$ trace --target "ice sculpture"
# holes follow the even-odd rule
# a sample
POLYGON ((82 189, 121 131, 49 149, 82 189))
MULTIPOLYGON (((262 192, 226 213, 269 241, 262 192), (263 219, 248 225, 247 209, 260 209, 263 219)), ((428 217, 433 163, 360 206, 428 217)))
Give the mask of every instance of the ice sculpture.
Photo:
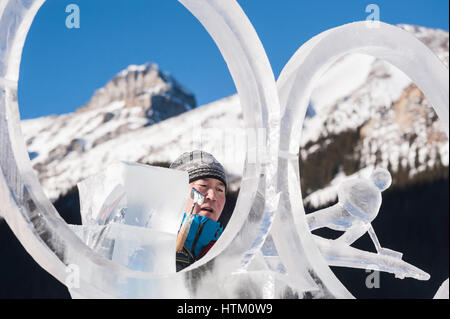
POLYGON ((130 269, 162 274, 175 273, 173 254, 179 224, 187 197, 188 187, 188 176, 186 172, 126 162, 118 162, 109 166, 103 171, 79 183, 80 203, 82 222, 83 226, 71 225, 71 229, 81 238, 86 245, 104 257, 114 261, 130 269))
MULTIPOLYGON (((33 19, 44 0, 11 0, 0 2, 0 158, 2 172, 0 179, 0 198, 4 204, 1 209, 1 213, 23 246, 39 264, 61 282, 65 284, 68 274, 66 270, 71 265, 77 265, 80 270, 79 286, 71 289, 72 295, 80 297, 185 298, 198 296, 190 287, 189 277, 196 276, 199 267, 206 267, 220 257, 238 267, 258 258, 258 249, 263 243, 276 208, 275 185, 265 180, 275 180, 277 158, 279 123, 279 102, 274 77, 264 50, 251 24, 239 6, 235 1, 222 1, 184 0, 180 1, 204 26, 216 43, 226 62, 236 86, 243 108, 244 121, 250 134, 257 136, 261 128, 265 128, 264 145, 248 145, 246 162, 241 185, 241 194, 237 202, 233 218, 220 240, 202 260, 181 272, 161 275, 150 272, 131 270, 96 253, 90 248, 66 225, 50 202, 45 196, 33 171, 27 155, 20 128, 17 100, 17 86, 21 53, 26 36, 33 19), (263 152, 267 162, 263 164, 261 159, 263 152), (247 218, 252 213, 252 219, 247 218), (255 248, 249 251, 251 245, 255 248)), ((233 298, 243 281, 228 280, 228 292, 223 292, 221 287, 226 279, 231 279, 234 266, 230 266, 220 279, 203 291, 209 298, 225 294, 233 298)))
MULTIPOLYGON (((351 294, 334 275, 323 256, 323 245, 317 245, 315 237, 310 233, 303 207, 299 179, 298 155, 302 124, 310 96, 316 82, 328 66, 345 54, 356 52, 368 54, 386 60, 406 73, 425 94, 448 131, 449 100, 448 87, 448 71, 434 54, 423 44, 407 32, 380 22, 377 28, 368 27, 366 22, 353 23, 323 32, 303 45, 289 61, 276 84, 268 59, 253 27, 235 0, 179 0, 200 21, 216 43, 227 64, 239 95, 247 132, 256 136, 263 130, 265 134, 264 145, 247 145, 246 158, 240 192, 232 218, 220 239, 203 259, 178 273, 160 273, 156 264, 143 263, 144 269, 129 269, 121 262, 110 261, 111 250, 104 249, 97 253, 80 239, 60 217, 42 190, 31 166, 21 132, 17 99, 17 87, 21 54, 28 29, 44 0, 1 0, 0 5, 0 175, 0 212, 16 236, 37 263, 61 282, 66 283, 68 266, 75 265, 80 269, 79 286, 70 288, 73 297, 151 298, 242 297, 302 297, 305 292, 314 297, 351 298, 351 294)), ((115 185, 100 202, 95 218, 98 222, 121 221, 123 209, 111 214, 109 208, 122 206, 124 188, 115 185)), ((117 224, 104 231, 112 238, 119 238, 127 233, 117 230, 128 228, 117 224)))
POLYGON ((402 260, 402 253, 382 247, 371 224, 378 214, 382 200, 381 192, 388 188, 392 181, 390 173, 386 169, 376 168, 369 179, 356 178, 347 180, 340 185, 338 191, 338 203, 330 207, 311 213, 306 216, 309 229, 313 230, 324 227, 344 232, 340 237, 334 240, 329 240, 315 236, 315 240, 321 252, 327 260, 329 265, 346 267, 359 268, 390 272, 399 278, 410 277, 421 280, 428 280, 430 275, 402 260), (349 246, 354 242, 368 231, 377 251, 377 254, 360 250, 349 246))
POLYGON ((281 204, 276 216, 272 230, 279 235, 274 240, 278 251, 288 273, 296 272, 296 266, 306 259, 314 269, 317 282, 323 282, 330 295, 338 297, 348 297, 348 292, 321 259, 321 252, 316 244, 315 238, 310 234, 301 199, 300 177, 301 177, 298 160, 303 123, 311 95, 316 83, 328 68, 337 60, 347 54, 354 53, 363 53, 385 60, 403 71, 424 93, 445 126, 448 137, 449 117, 449 77, 448 70, 436 56, 421 42, 405 31, 393 26, 380 22, 375 29, 367 22, 355 22, 323 32, 311 39, 299 48, 283 69, 277 82, 281 108, 281 125, 279 151, 278 180, 281 193, 281 204))
POLYGON ((435 295, 433 299, 449 299, 449 278, 447 278, 442 284, 439 288, 435 295))

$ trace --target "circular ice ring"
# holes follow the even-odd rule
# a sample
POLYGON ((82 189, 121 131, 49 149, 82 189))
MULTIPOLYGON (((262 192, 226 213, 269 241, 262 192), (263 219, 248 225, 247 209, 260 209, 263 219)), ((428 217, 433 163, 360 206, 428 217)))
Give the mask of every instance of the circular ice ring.
MULTIPOLYGON (((107 297, 152 297, 159 298, 188 297, 187 292, 182 289, 184 273, 176 273, 166 276, 154 276, 150 274, 133 271, 98 256, 79 240, 62 219, 44 193, 32 169, 20 128, 20 122, 17 98, 17 87, 22 49, 29 29, 36 14, 45 0, 16 1, 16 0, 0 2, 0 162, 1 166, 0 183, 0 212, 18 239, 38 264, 60 281, 66 283, 68 265, 73 264, 83 269, 79 274, 84 296, 107 297), (134 291, 123 290, 119 296, 116 292, 123 283, 134 291)), ((218 46, 227 64, 239 94, 247 129, 257 132, 258 128, 267 128, 269 121, 273 122, 278 120, 278 100, 274 77, 264 50, 251 24, 237 3, 231 0, 225 1, 179 0, 203 24, 218 46), (268 111, 268 106, 276 110, 276 116, 268 111)), ((240 192, 248 195, 238 200, 235 210, 235 215, 244 215, 239 218, 233 218, 220 240, 198 266, 207 262, 219 254, 230 244, 237 233, 243 230, 244 221, 252 206, 261 176, 261 162, 259 158, 260 152, 252 150, 253 161, 246 164, 240 192)))
POLYGON ((292 225, 291 233, 295 231, 297 235, 288 239, 288 232, 284 226, 284 232, 279 232, 279 241, 290 244, 284 251, 278 251, 286 264, 288 273, 292 273, 297 266, 302 254, 312 266, 318 278, 329 292, 335 297, 350 297, 350 293, 334 275, 320 254, 307 227, 299 180, 298 153, 300 145, 303 123, 312 92, 323 73, 342 56, 352 53, 361 53, 385 60, 402 70, 422 91, 428 99, 445 127, 448 137, 449 131, 449 75, 448 70, 433 52, 414 36, 400 28, 379 22, 366 21, 353 23, 328 30, 316 36, 300 47, 283 69, 277 82, 282 113, 280 139, 280 157, 278 169, 281 192, 286 195, 282 199, 283 209, 278 212, 277 218, 293 220, 291 223, 283 223, 283 225, 292 225), (289 182, 291 177, 296 182, 289 182))

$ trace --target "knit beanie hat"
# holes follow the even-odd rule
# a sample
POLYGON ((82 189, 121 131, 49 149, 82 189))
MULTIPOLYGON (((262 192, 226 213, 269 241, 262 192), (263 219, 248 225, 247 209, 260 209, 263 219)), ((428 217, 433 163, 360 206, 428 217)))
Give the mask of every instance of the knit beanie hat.
POLYGON ((169 168, 187 171, 189 175, 189 183, 199 179, 206 178, 214 178, 220 180, 227 188, 227 183, 225 171, 223 166, 209 153, 202 151, 197 150, 190 152, 185 152, 180 156, 171 164, 169 168))

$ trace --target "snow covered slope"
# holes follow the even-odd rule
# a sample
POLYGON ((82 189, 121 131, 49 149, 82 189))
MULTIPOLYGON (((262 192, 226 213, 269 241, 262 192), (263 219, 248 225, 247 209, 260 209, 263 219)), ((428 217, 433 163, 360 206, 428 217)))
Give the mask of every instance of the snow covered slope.
MULTIPOLYGON (((142 66, 132 66, 121 72, 103 88, 97 90, 90 102, 73 113, 22 121, 23 132, 34 168, 48 196, 53 200, 64 194, 81 180, 97 172, 114 160, 137 161, 143 163, 169 163, 182 153, 200 147, 213 153, 226 167, 233 190, 238 188, 244 160, 243 153, 247 140, 238 97, 234 95, 204 106, 196 107, 194 96, 167 74, 162 72, 153 63, 142 66)), ((364 55, 350 55, 343 58, 330 68, 314 91, 304 129, 301 152, 302 192, 308 203, 320 205, 333 198, 333 185, 346 176, 376 165, 386 167, 392 172, 407 170, 411 177, 439 166, 448 167, 448 140, 433 111, 422 94, 403 73, 386 63, 364 55), (323 171, 316 159, 319 155, 337 163, 324 178, 316 178, 323 171), (333 146, 347 140, 348 151, 331 152, 333 146), (321 184, 313 185, 313 179, 321 180, 321 184)), ((402 27, 414 34, 431 48, 448 67, 449 32, 405 25, 402 27)))
MULTIPOLYGON (((435 113, 421 91, 400 71, 388 63, 363 55, 353 55, 345 57, 330 69, 314 92, 311 103, 314 110, 309 112, 316 115, 306 118, 301 153, 302 163, 314 162, 317 167, 320 150, 327 152, 334 162, 339 162, 343 156, 346 160, 342 165, 333 167, 334 172, 326 180, 327 188, 323 180, 321 190, 312 188, 308 180, 312 180, 311 174, 303 169, 306 180, 302 188, 305 201, 315 207, 322 205, 336 198, 336 187, 342 179, 355 173, 359 176, 366 176, 374 166, 384 167, 393 173, 394 185, 402 184, 406 185, 418 175, 437 170, 446 171, 448 177, 449 145, 445 132, 435 113), (338 157, 333 154, 333 150, 338 150, 338 157)), ((400 25, 406 30, 411 32, 430 48, 448 68, 449 58, 449 34, 445 31, 406 25, 400 25)))

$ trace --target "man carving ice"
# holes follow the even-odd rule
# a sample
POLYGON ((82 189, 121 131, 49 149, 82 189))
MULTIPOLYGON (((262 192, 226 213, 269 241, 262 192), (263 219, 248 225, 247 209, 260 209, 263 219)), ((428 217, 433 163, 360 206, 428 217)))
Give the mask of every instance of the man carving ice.
POLYGON ((206 152, 198 150, 184 153, 171 164, 169 168, 187 171, 189 175, 189 194, 177 241, 179 248, 176 254, 176 268, 178 272, 204 256, 219 238, 223 230, 223 228, 218 220, 222 213, 226 199, 226 190, 227 184, 225 171, 222 165, 210 154, 206 152))

